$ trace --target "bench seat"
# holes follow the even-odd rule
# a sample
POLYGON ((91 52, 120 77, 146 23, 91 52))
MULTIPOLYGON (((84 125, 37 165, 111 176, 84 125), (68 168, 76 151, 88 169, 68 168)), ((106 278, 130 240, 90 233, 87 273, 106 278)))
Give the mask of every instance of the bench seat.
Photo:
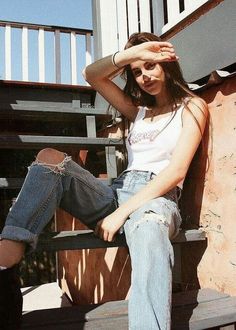
MULTIPOLYGON (((128 329, 128 303, 125 299, 124 301, 113 301, 99 304, 84 306, 76 306, 43 310, 32 311, 23 314, 23 322, 22 329, 31 329, 38 330, 45 327, 48 330, 60 329, 77 330, 83 329, 90 330, 122 330, 128 329)), ((208 329, 214 327, 222 327, 236 322, 236 297, 230 297, 229 295, 210 289, 198 289, 200 290, 189 291, 173 294, 172 323, 172 330, 193 330, 208 329)))
MULTIPOLYGON (((126 246, 126 242, 124 234, 116 236, 115 242, 106 242, 95 236, 93 230, 76 230, 74 231, 50 232, 41 234, 39 238, 37 249, 38 252, 45 251, 51 251, 68 250, 89 249, 104 248, 113 247, 126 246)), ((206 236, 205 232, 197 229, 192 229, 190 230, 181 230, 178 235, 172 241, 173 244, 188 242, 199 241, 206 241, 206 236)))

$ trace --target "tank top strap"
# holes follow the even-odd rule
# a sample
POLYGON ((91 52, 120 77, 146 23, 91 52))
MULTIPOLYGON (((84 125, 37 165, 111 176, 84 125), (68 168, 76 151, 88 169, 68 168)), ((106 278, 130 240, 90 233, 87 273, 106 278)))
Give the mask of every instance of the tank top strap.
POLYGON ((144 118, 145 117, 146 111, 145 107, 141 106, 139 107, 138 108, 138 112, 134 122, 138 122, 137 121, 144 118))

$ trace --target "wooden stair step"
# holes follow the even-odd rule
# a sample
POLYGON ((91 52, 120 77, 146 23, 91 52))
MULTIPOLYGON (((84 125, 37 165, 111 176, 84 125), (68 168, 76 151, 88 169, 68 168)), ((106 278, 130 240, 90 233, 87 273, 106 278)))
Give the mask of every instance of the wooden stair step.
POLYGON ((53 102, 48 103, 44 102, 26 102, 28 101, 22 102, 22 100, 20 104, 8 103, 1 103, 0 108, 1 110, 0 115, 8 113, 12 117, 12 113, 16 114, 21 112, 26 114, 35 113, 42 114, 49 113, 58 114, 75 114, 80 116, 93 115, 103 116, 107 116, 112 115, 105 110, 107 109, 94 107, 93 106, 89 107, 89 105, 84 107, 63 104, 57 104, 53 105, 53 102))
POLYGON ((123 144, 122 139, 107 138, 85 137, 79 137, 57 136, 47 136, 25 135, 0 135, 0 148, 4 149, 15 148, 30 148, 35 149, 45 147, 59 147, 61 146, 66 147, 70 146, 88 148, 90 149, 94 147, 115 146, 122 146, 123 144))
MULTIPOLYGON (((25 179, 23 178, 0 178, 0 190, 3 189, 9 189, 7 190, 13 189, 17 189, 17 190, 21 189, 22 186, 25 179)), ((103 182, 104 184, 109 185, 111 184, 112 180, 113 179, 107 178, 98 178, 98 180, 103 182)))
MULTIPOLYGON (((69 250, 88 249, 105 248, 112 247, 127 246, 124 234, 117 234, 115 242, 106 242, 99 238, 95 236, 93 230, 77 230, 75 231, 70 231, 54 232, 44 233, 39 236, 37 251, 50 251, 69 250)), ((181 243, 185 242, 202 241, 206 240, 205 232, 197 229, 190 230, 181 230, 177 237, 175 237, 172 241, 173 244, 181 243)))
MULTIPOLYGON (((22 329, 32 328, 36 330, 43 326, 49 329, 63 329, 62 325, 68 329, 89 329, 87 330, 104 329, 123 330, 128 329, 128 301, 113 301, 100 304, 84 306, 74 306, 66 308, 60 308, 37 311, 33 311, 23 315, 23 325, 22 329)), ((194 330, 207 329, 213 327, 226 325, 236 322, 236 297, 231 297, 226 294, 210 289, 200 289, 200 290, 181 292, 183 305, 175 297, 179 293, 173 294, 172 323, 172 330, 194 330), (175 305, 175 301, 178 301, 178 306, 175 305)))

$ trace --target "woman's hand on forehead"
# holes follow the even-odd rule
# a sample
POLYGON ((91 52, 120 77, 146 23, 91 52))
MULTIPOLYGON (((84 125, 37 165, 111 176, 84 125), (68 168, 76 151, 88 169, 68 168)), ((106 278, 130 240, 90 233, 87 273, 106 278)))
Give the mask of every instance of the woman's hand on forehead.
POLYGON ((149 41, 151 42, 146 42, 135 46, 138 56, 139 54, 140 60, 142 60, 148 62, 161 62, 176 61, 179 59, 175 52, 173 45, 171 43, 167 42, 149 41))

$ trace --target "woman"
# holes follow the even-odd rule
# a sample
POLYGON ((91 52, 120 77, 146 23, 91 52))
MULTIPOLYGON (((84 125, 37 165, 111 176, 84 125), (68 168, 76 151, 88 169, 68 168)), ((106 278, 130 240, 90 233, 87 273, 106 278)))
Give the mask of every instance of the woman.
POLYGON ((0 265, 3 271, 19 262, 23 255, 26 243, 35 246, 38 235, 54 213, 56 207, 59 206, 80 219, 88 226, 95 229, 95 233, 106 241, 111 241, 123 226, 129 248, 132 264, 132 285, 129 303, 129 329, 170 329, 171 290, 173 259, 173 252, 170 239, 177 234, 181 221, 177 203, 177 196, 180 191, 190 163, 201 140, 207 117, 207 107, 204 101, 190 93, 182 76, 173 47, 169 42, 163 42, 156 36, 150 33, 137 33, 131 36, 124 50, 104 58, 86 67, 84 71, 84 77, 107 101, 132 123, 126 142, 128 157, 128 168, 113 183, 111 187, 104 186, 89 173, 73 162, 71 158, 54 149, 45 149, 39 152, 36 160, 31 166, 24 185, 15 204, 9 213, 1 236, 0 247, 0 265), (126 84, 123 91, 110 79, 122 71, 126 78, 126 84))

